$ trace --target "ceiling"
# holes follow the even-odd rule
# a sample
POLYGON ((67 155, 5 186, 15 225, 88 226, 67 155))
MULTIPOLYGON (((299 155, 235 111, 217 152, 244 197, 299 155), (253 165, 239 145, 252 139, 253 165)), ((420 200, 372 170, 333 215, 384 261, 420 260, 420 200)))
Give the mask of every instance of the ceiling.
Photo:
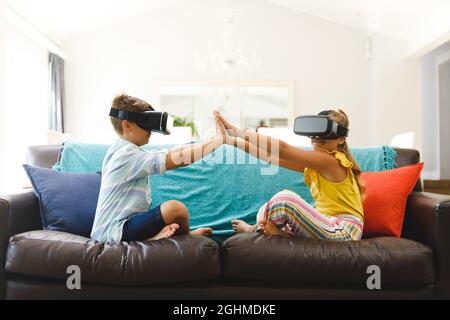
POLYGON ((177 3, 185 0, 7 0, 8 5, 23 17, 56 42, 60 42, 75 35, 119 22, 128 18, 145 14, 157 10, 169 7, 177 3))
MULTIPOLYGON (((414 47, 431 42, 436 38, 448 33, 450 29, 450 0, 258 0, 265 1, 294 10, 306 13, 369 32, 376 31, 410 41, 414 47)), ((81 33, 118 22, 122 20, 172 6, 180 2, 193 1, 199 0, 38 0, 8 0, 9 6, 19 13, 52 39, 58 42, 81 33)), ((208 0, 221 2, 221 0, 208 0)))
POLYGON ((450 0, 266 0, 270 2, 336 22, 370 32, 374 31, 404 39, 410 42, 413 48, 418 48, 427 44, 444 35, 448 35, 450 31, 450 0))

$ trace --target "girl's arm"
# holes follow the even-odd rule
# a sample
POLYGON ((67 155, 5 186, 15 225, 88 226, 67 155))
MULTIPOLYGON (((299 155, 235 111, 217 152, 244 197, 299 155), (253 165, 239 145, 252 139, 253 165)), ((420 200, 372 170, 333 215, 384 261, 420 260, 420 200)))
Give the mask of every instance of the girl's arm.
POLYGON ((224 143, 225 139, 224 135, 219 135, 219 136, 204 143, 187 146, 176 150, 172 150, 168 152, 166 159, 166 170, 170 170, 179 168, 187 166, 196 162, 214 151, 224 143))
MULTIPOLYGON (((336 165, 335 159, 325 152, 316 150, 310 151, 295 147, 288 144, 281 140, 275 138, 262 135, 250 130, 240 129, 231 124, 219 113, 215 113, 216 118, 220 120, 230 134, 243 140, 257 148, 272 154, 272 159, 278 159, 279 165, 283 164, 287 166, 295 165, 299 168, 303 168, 307 167, 325 171, 331 167, 336 165)), ((237 146, 237 139, 234 145, 237 146)), ((250 150, 249 146, 246 150, 250 150)), ((241 148, 242 150, 247 151, 241 148)))
POLYGON ((244 140, 236 138, 231 137, 227 137, 227 144, 234 146, 248 153, 253 156, 258 158, 271 164, 286 168, 291 170, 303 173, 305 168, 301 165, 297 163, 284 160, 271 154, 265 150, 258 147, 244 140))
POLYGON ((220 120, 226 129, 228 134, 233 137, 237 137, 246 141, 251 144, 255 145, 259 148, 267 151, 272 150, 272 146, 280 146, 281 140, 267 136, 259 134, 257 132, 250 130, 238 128, 226 120, 219 112, 214 113, 216 119, 220 120))

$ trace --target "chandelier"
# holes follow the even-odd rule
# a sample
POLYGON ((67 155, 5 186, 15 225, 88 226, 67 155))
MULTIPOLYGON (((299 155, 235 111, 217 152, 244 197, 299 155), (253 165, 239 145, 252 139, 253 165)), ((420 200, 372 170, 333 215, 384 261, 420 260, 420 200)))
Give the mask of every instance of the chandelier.
POLYGON ((243 39, 242 32, 239 32, 239 41, 237 35, 237 26, 239 26, 239 20, 242 15, 242 11, 238 8, 226 7, 219 10, 218 14, 223 24, 223 32, 222 36, 217 38, 220 44, 212 44, 208 45, 206 52, 197 52, 195 57, 197 65, 206 72, 211 72, 218 75, 223 79, 231 80, 249 71, 258 67, 261 59, 257 56, 257 46, 247 39, 243 39))

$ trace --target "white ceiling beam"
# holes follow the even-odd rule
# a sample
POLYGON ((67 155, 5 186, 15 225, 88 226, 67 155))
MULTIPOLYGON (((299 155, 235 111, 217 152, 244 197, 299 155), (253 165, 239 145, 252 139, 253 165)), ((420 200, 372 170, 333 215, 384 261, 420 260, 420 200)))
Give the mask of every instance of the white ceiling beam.
POLYGON ((435 49, 446 43, 450 41, 450 30, 445 33, 439 37, 425 45, 419 47, 412 50, 410 56, 409 54, 408 58, 413 59, 418 59, 424 56, 435 49))
POLYGON ((41 46, 50 52, 55 54, 61 57, 62 59, 67 60, 67 55, 55 42, 50 39, 44 34, 38 30, 35 26, 20 15, 12 9, 8 7, 6 11, 6 21, 17 28, 26 35, 35 41, 41 46))

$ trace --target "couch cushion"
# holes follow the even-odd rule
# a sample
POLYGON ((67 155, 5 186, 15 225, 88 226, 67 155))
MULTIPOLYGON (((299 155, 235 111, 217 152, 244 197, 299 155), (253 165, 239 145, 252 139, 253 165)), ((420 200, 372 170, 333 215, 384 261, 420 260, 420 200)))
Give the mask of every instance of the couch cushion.
POLYGON ((301 283, 306 284, 345 284, 366 287, 367 280, 371 274, 367 274, 367 268, 372 265, 378 265, 381 270, 381 286, 412 285, 424 286, 434 283, 433 253, 430 248, 419 243, 399 238, 377 238, 352 242, 336 242, 315 240, 300 238, 270 237, 253 233, 238 235, 228 239, 222 246, 224 275, 229 278, 271 281, 279 284, 283 282, 289 284, 301 283))
POLYGON ((24 168, 33 186, 33 188, 39 200, 42 222, 44 229, 55 231, 66 232, 82 236, 89 237, 93 226, 101 183, 101 174, 63 173, 49 169, 33 167, 24 164, 24 168))
MULTIPOLYGON (((419 151, 412 149, 393 148, 397 153, 396 163, 398 168, 402 167, 419 163, 420 161, 420 155, 419 151)), ((420 192, 423 191, 422 180, 423 179, 418 179, 418 180, 415 186, 414 191, 420 192)))
POLYGON ((61 145, 45 145, 41 146, 30 146, 26 153, 26 164, 31 165, 29 166, 51 169, 58 161, 62 147, 61 145))
POLYGON ((48 278, 66 279, 70 276, 66 273, 68 266, 75 265, 81 268, 81 282, 115 285, 125 285, 138 286, 176 283, 216 278, 220 273, 220 264, 219 249, 217 243, 210 239, 198 236, 179 236, 158 241, 123 243, 116 245, 100 243, 79 236, 53 231, 33 231, 12 237, 9 244, 6 265, 6 270, 11 273, 48 278))
POLYGON ((418 180, 425 164, 424 163, 406 166, 397 169, 389 170, 382 172, 362 172, 361 178, 366 188, 365 196, 363 201, 364 211, 364 238, 385 237, 400 237, 402 232, 406 206, 408 198, 418 180))

